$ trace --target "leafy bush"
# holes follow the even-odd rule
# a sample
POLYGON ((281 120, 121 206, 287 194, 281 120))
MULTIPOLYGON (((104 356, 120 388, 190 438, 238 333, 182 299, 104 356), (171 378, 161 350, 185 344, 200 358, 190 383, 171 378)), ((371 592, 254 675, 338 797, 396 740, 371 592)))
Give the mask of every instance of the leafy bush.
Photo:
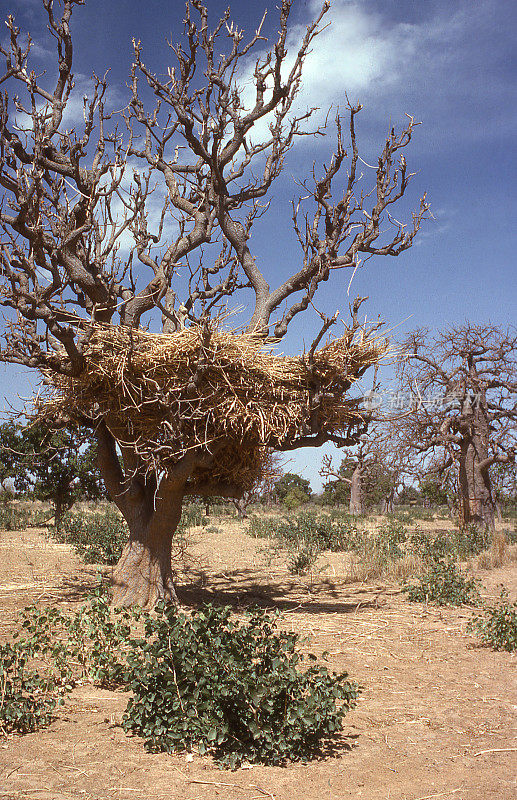
POLYGON ((325 550, 340 551, 350 549, 358 535, 354 518, 349 515, 341 515, 337 517, 324 516, 313 513, 303 513, 287 518, 251 517, 248 533, 256 538, 275 538, 285 547, 292 550, 317 547, 321 551, 325 550))
POLYGON ((291 488, 283 498, 283 503, 288 510, 295 510, 301 506, 307 503, 309 499, 306 493, 302 489, 295 487, 291 488))
POLYGON ((476 555, 489 547, 491 543, 491 533, 480 530, 474 525, 470 525, 463 530, 445 531, 440 531, 435 534, 425 531, 417 530, 410 533, 409 546, 411 550, 426 560, 432 560, 438 558, 444 558, 448 555, 462 559, 476 555))
POLYGON ((145 620, 145 637, 129 657, 132 670, 131 687, 133 693, 123 718, 123 728, 144 737, 146 750, 172 752, 196 747, 200 753, 212 753, 220 764, 234 768, 245 760, 251 763, 281 764, 288 760, 304 760, 320 748, 323 741, 340 729, 345 713, 355 705, 359 689, 347 680, 347 674, 330 674, 324 666, 313 665, 304 672, 297 670, 304 657, 296 649, 298 638, 295 634, 275 633, 275 619, 263 612, 249 613, 241 624, 230 619, 230 609, 208 606, 187 616, 170 605, 158 604, 156 616, 145 620))
POLYGON ((11 506, 9 504, 3 505, 0 506, 0 530, 11 531, 22 530, 30 526, 31 520, 31 513, 29 509, 11 506))
POLYGON ((317 543, 313 543, 302 545, 294 549, 289 556, 287 562, 288 571, 294 575, 303 575, 312 570, 319 556, 322 551, 320 547, 317 543))
POLYGON ((132 647, 131 634, 131 623, 145 614, 139 609, 130 610, 121 609, 114 613, 110 607, 109 600, 101 589, 76 611, 70 614, 51 607, 40 609, 34 606, 24 609, 21 622, 21 629, 15 636, 21 651, 28 653, 38 653, 46 662, 47 666, 61 683, 71 686, 79 679, 86 678, 105 688, 123 685, 128 681, 127 655, 132 647))
POLYGON ((476 605, 479 601, 479 594, 477 588, 478 581, 471 577, 467 577, 458 567, 453 557, 449 555, 443 557, 436 557, 431 560, 425 573, 417 577, 417 582, 411 585, 407 585, 403 588, 411 602, 429 602, 440 606, 451 605, 476 605))
POLYGON ((115 564, 119 559, 123 549, 128 539, 128 533, 126 524, 122 517, 109 507, 103 513, 83 514, 68 513, 64 516, 58 533, 54 530, 54 537, 61 541, 71 544, 86 563, 115 564))
POLYGON ((517 650, 517 603, 511 603, 506 589, 502 588, 499 600, 496 605, 487 607, 469 622, 468 629, 476 631, 483 644, 497 650, 504 650, 509 652, 517 650))
POLYGON ((33 669, 28 668, 27 663, 34 653, 34 648, 27 649, 18 644, 7 644, 0 645, 0 730, 4 733, 25 733, 32 732, 50 723, 53 717, 53 711, 57 704, 62 702, 62 689, 54 676, 41 674, 33 669))
POLYGON ((373 538, 378 539, 378 545, 384 552, 387 558, 401 558, 404 554, 404 546, 408 538, 407 532, 401 520, 392 517, 387 519, 384 523, 377 527, 373 538))

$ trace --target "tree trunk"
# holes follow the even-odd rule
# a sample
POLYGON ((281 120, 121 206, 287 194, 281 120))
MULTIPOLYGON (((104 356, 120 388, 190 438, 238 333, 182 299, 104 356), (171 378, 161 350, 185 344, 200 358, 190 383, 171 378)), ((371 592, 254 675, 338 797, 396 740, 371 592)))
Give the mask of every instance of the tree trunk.
POLYGON ((247 508, 247 504, 245 498, 234 498, 232 501, 236 509, 238 519, 248 519, 247 508))
POLYGON ((168 491, 163 498, 158 494, 149 502, 149 497, 144 497, 133 504, 132 513, 124 513, 130 532, 129 540, 123 551, 120 559, 113 571, 112 581, 113 587, 113 605, 118 606, 140 606, 146 608, 153 608, 158 600, 179 602, 174 587, 171 560, 172 538, 181 518, 183 497, 183 487, 179 486, 176 492, 168 491))
POLYGON ((65 511, 65 505, 61 496, 62 495, 56 495, 54 498, 54 524, 57 535, 60 532, 65 511))
POLYGON ((349 514, 359 515, 362 514, 362 471, 361 464, 358 463, 355 467, 352 475, 350 489, 350 493, 349 514))
POLYGON ((463 442, 461 447, 459 469, 459 489, 460 527, 465 527, 471 523, 486 530, 495 531, 495 507, 489 475, 488 468, 482 469, 480 463, 487 457, 480 442, 470 439, 463 442))

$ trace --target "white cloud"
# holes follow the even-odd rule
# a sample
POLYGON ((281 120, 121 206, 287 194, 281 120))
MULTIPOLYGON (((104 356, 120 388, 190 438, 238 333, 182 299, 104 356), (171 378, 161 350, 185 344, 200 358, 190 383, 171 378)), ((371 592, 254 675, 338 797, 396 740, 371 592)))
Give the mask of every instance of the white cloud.
MULTIPOLYGON (((363 102, 367 107, 369 117, 385 125, 391 113, 395 121, 404 121, 404 114, 409 113, 425 122, 425 133, 418 139, 434 146, 446 138, 459 136, 474 140, 487 136, 487 125, 493 135, 505 134, 514 126, 515 84, 505 75, 504 64, 509 57, 510 41, 503 14, 499 13, 496 0, 480 0, 474 4, 461 0, 451 6, 436 2, 418 17, 414 13, 411 21, 400 13, 397 19, 387 13, 389 5, 376 1, 335 0, 323 21, 330 24, 314 40, 303 70, 302 88, 295 104, 295 114, 312 106, 321 109, 312 120, 321 123, 331 106, 344 108, 346 93, 352 103, 363 102), (479 111, 484 108, 487 113, 483 120, 479 111)), ((288 40, 289 51, 284 76, 292 63, 305 31, 304 24, 317 15, 321 6, 320 0, 312 0, 307 6, 307 19, 292 28, 288 40)), ((249 106, 253 98, 252 64, 247 65, 245 97, 249 106)), ((267 129, 264 121, 254 138, 264 135, 267 129)))
MULTIPOLYGON (((337 100, 342 103, 345 90, 352 100, 373 85, 391 84, 399 77, 401 68, 413 57, 421 36, 418 26, 402 23, 388 26, 379 13, 367 10, 356 3, 336 0, 323 21, 330 24, 315 39, 305 64, 303 75, 303 87, 299 100, 310 106, 315 105, 324 108, 337 100)), ((297 26, 290 35, 288 44, 292 52, 296 52, 297 44, 304 32, 302 26, 297 26)), ((314 1, 310 4, 313 16, 317 13, 319 3, 314 1)))

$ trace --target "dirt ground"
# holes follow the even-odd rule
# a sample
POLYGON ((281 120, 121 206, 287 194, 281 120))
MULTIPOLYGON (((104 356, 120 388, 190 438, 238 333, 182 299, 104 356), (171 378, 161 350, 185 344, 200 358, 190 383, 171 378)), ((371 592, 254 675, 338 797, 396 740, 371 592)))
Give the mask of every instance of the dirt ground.
MULTIPOLYGON (((347 578, 345 559, 340 553, 325 557, 313 578, 298 579, 288 574, 284 561, 267 557, 264 540, 251 539, 237 521, 221 519, 194 539, 188 561, 191 567, 181 575, 179 594, 187 606, 210 600, 232 604, 237 609, 251 604, 282 608, 284 626, 308 637, 312 653, 330 652, 329 667, 346 671, 364 687, 356 710, 348 714, 336 754, 306 765, 242 768, 234 772, 219 770, 208 757, 145 753, 140 739, 127 736, 118 725, 128 695, 85 685, 76 688, 50 727, 37 733, 0 739, 0 800, 67 800, 79 798, 86 800, 259 800, 339 800, 349 798, 368 800, 503 800, 517 798, 516 655, 479 648, 465 627, 472 614, 468 609, 439 609, 406 602, 397 584, 378 580, 360 584, 347 578)), ((95 582, 96 568, 84 566, 67 546, 47 540, 42 530, 0 534, 0 641, 7 639, 21 609, 30 603, 74 605, 95 582)), ((517 565, 515 561, 507 566, 480 573, 484 598, 496 598, 501 582, 517 597, 517 565)))

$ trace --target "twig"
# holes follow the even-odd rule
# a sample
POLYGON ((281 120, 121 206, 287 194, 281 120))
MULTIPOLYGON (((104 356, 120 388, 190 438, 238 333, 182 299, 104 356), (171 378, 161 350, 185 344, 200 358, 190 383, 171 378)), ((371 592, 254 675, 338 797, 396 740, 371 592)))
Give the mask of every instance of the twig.
POLYGON ((259 786, 252 784, 247 786, 243 786, 239 784, 216 782, 201 780, 192 779, 188 779, 188 783, 195 784, 209 785, 221 787, 226 787, 237 788, 243 790, 255 789, 263 795, 267 797, 271 798, 271 800, 275 800, 275 796, 269 792, 260 788, 259 786))
POLYGON ((430 800, 433 798, 442 797, 447 795, 456 793, 460 791, 468 791, 468 789, 457 788, 457 789, 451 790, 421 797, 415 798, 413 800, 430 800))
POLYGON ((479 755, 498 752, 517 752, 517 748, 492 748, 494 749, 489 749, 480 751, 474 754, 474 757, 481 756, 479 755))
POLYGON ((249 788, 238 784, 229 783, 215 782, 203 780, 191 779, 187 779, 189 783, 194 784, 209 785, 223 787, 228 787, 237 788, 245 790, 249 788))

